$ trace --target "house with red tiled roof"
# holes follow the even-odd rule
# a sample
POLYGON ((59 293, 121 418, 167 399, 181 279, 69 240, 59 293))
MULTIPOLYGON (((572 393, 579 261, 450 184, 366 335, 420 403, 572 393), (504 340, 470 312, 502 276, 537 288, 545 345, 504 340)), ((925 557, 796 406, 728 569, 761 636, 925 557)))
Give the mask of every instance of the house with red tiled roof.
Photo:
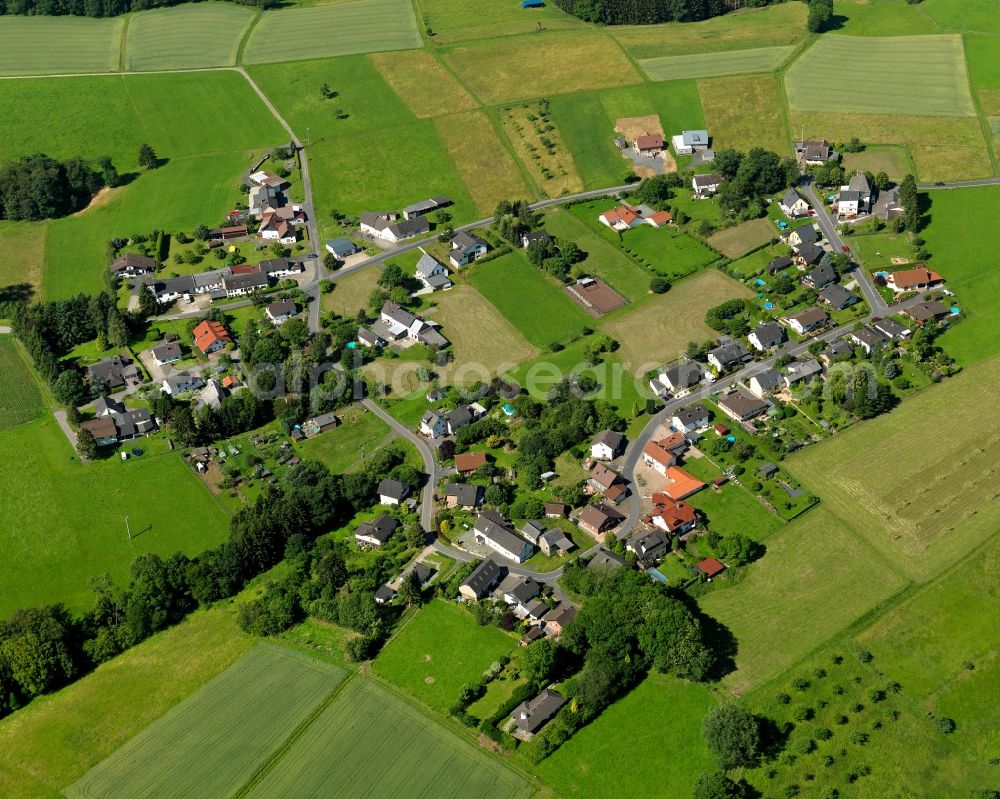
POLYGON ((643 221, 655 228, 659 228, 667 225, 672 222, 672 215, 667 211, 657 211, 652 214, 645 216, 643 221))
POLYGON ((909 270, 894 272, 886 279, 886 285, 895 292, 914 291, 923 291, 938 285, 944 281, 941 275, 926 268, 922 263, 909 270))
POLYGON ((662 151, 665 146, 665 141, 662 134, 645 134, 636 137, 632 142, 634 150, 640 155, 645 155, 656 154, 662 151))
POLYGON ((204 320, 195 327, 192 332, 196 347, 205 355, 220 350, 232 341, 230 334, 221 323, 213 320, 204 320))
POLYGON ((649 517, 649 522, 655 526, 668 533, 678 536, 684 535, 695 527, 697 519, 695 509, 689 504, 683 501, 676 501, 662 493, 656 493, 652 496, 653 510, 649 517))
POLYGON ((603 224, 612 229, 618 231, 626 230, 643 223, 643 219, 632 208, 623 205, 604 212, 599 216, 599 220, 603 224))
POLYGON ((476 452, 455 454, 455 461, 456 471, 461 474, 471 474, 487 463, 487 458, 486 453, 482 451, 476 452))
POLYGON ((705 483, 695 477, 683 469, 676 466, 669 466, 666 472, 668 482, 663 491, 673 500, 678 501, 686 498, 701 490, 705 487, 705 483))
POLYGON ((708 578, 712 578, 722 572, 725 568, 724 564, 714 558, 710 557, 699 562, 695 567, 708 578))
POLYGON ((644 464, 652 468, 661 475, 665 476, 668 468, 676 463, 677 458, 676 451, 676 446, 672 449, 668 443, 668 439, 660 439, 662 440, 648 442, 643 449, 642 456, 644 464))

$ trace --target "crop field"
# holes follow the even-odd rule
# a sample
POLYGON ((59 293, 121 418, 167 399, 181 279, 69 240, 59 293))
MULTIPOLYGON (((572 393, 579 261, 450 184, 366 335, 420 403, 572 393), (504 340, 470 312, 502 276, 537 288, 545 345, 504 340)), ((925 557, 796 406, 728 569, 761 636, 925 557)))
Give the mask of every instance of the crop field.
POLYGON ((268 758, 274 755, 299 724, 308 719, 346 676, 345 671, 322 661, 273 644, 260 644, 218 677, 212 680, 65 790, 69 799, 92 797, 131 797, 145 791, 156 795, 168 790, 175 795, 203 794, 217 796, 233 795, 268 758))
POLYGON ((433 314, 434 320, 440 323, 452 343, 455 359, 448 371, 454 370, 454 379, 457 385, 466 385, 484 379, 484 371, 492 376, 502 374, 522 362, 537 357, 539 350, 527 342, 497 310, 470 286, 458 286, 446 292, 440 293, 434 298, 437 309, 433 314))
POLYGON ((444 115, 478 108, 478 104, 452 74, 446 70, 436 58, 427 51, 413 51, 372 54, 369 58, 395 92, 410 106, 416 116, 422 118, 444 115))
POLYGON ((772 222, 767 218, 748 221, 712 234, 707 240, 710 246, 730 258, 738 258, 750 251, 768 243, 777 238, 777 232, 772 222))
POLYGON ((762 559, 748 567, 742 579, 727 587, 723 579, 719 587, 698 600, 703 610, 729 628, 739 642, 735 671, 723 678, 723 683, 737 695, 786 669, 804 655, 903 587, 906 581, 889 567, 888 562, 872 559, 870 547, 822 505, 765 539, 767 551, 762 559))
POLYGON ((669 56, 640 60, 639 64, 651 80, 663 81, 743 74, 774 72, 795 52, 795 46, 778 46, 700 54, 669 56))
POLYGON ((868 147, 860 153, 844 153, 842 162, 845 170, 850 174, 856 171, 877 173, 884 172, 891 178, 898 182, 913 170, 909 162, 909 157, 905 148, 898 146, 882 146, 880 147, 868 147))
POLYGON ((955 117, 976 115, 969 88, 961 37, 953 35, 875 38, 830 35, 821 37, 789 68, 785 83, 790 106, 793 110, 844 113, 867 113, 955 117), (893 69, 876 80, 871 80, 868 58, 873 51, 879 53, 879 58, 893 64, 893 69), (836 78, 830 72, 831 63, 837 63, 836 78))
POLYGON ((546 33, 540 36, 503 39, 474 46, 458 47, 446 51, 443 57, 475 95, 488 104, 498 104, 557 94, 619 86, 641 82, 641 77, 622 52, 608 37, 595 32, 565 33, 546 33), (529 64, 531 72, 530 80, 525 79, 525 69, 529 64))
POLYGON ((253 645, 254 640, 240 632, 234 620, 235 605, 220 604, 210 609, 193 612, 181 623, 150 638, 104 664, 66 688, 35 702, 0 721, 0 747, 4 754, 4 768, 0 768, 0 794, 7 796, 62 796, 62 790, 212 678, 224 671, 253 645))
POLYGON ((435 600, 420 610, 383 649, 372 665, 373 671, 403 689, 421 702, 442 713, 453 705, 463 684, 474 681, 499 657, 509 653, 516 644, 516 639, 494 627, 480 627, 468 611, 451 602, 435 600))
POLYGON ((334 473, 344 473, 361 460, 362 447, 370 453, 387 440, 391 432, 388 426, 377 416, 359 407, 355 406, 338 413, 342 422, 338 427, 296 444, 296 449, 302 460, 317 460, 323 463, 334 473))
POLYGON ((649 369, 682 356, 688 341, 703 341, 716 335, 703 321, 707 310, 725 300, 751 296, 749 290, 716 270, 709 270, 678 282, 666 294, 655 297, 638 308, 604 324, 602 329, 621 344, 621 358, 635 370, 642 364, 650 364, 649 369))
POLYGON ((785 121, 781 110, 782 106, 777 77, 764 75, 702 79, 698 83, 706 123, 715 149, 730 148, 745 150, 754 147, 762 147, 781 154, 792 154, 785 121))
POLYGON ((36 418, 42 407, 42 400, 29 368, 18 351, 18 344, 12 335, 0 335, 0 432, 15 427, 36 418))
POLYGON ((667 83, 639 85, 588 93, 552 97, 550 102, 553 122, 561 133, 585 188, 599 188, 620 184, 624 170, 629 164, 613 144, 615 121, 620 118, 658 114, 662 124, 671 131, 704 128, 704 120, 696 84, 692 81, 676 81, 667 83))
POLYGON ((696 779, 702 772, 714 770, 715 763, 700 734, 701 719, 716 702, 705 687, 652 672, 646 679, 534 768, 535 772, 561 796, 600 799, 613 795, 680 797, 690 796, 696 779), (623 739, 629 740, 628 768, 621 769, 623 739))
POLYGON ((252 788, 247 796, 263 799, 278 796, 327 796, 333 785, 342 796, 429 796, 496 797, 500 799, 525 799, 532 794, 528 782, 495 759, 483 753, 385 689, 362 677, 353 679, 274 766, 252 788))
POLYGON ((0 17, 0 41, 5 42, 0 54, 0 75, 39 75, 84 72, 109 72, 118 70, 121 35, 125 17, 108 19, 68 16, 19 16, 10 15, 0 17))
POLYGON ((144 456, 124 463, 114 458, 82 466, 51 414, 42 419, 0 432, 0 458, 7 463, 17 463, 19 468, 5 470, 5 478, 0 484, 0 508, 7 532, 0 541, 0 615, 5 616, 15 609, 60 600, 76 611, 89 607, 93 599, 86 583, 91 576, 109 572, 119 581, 127 575, 130 563, 140 552, 153 551, 165 557, 179 550, 192 555, 226 538, 228 518, 176 453, 144 456), (127 514, 133 539, 127 539, 124 518, 127 514), (58 525, 53 525, 52 510, 59 508, 58 525))
POLYGON ((250 8, 229 3, 216 3, 208 2, 147 11, 132 16, 127 30, 125 48, 125 65, 128 70, 186 69, 234 65, 242 36, 256 15, 250 8))
POLYGON ((746 9, 698 22, 673 23, 662 25, 608 26, 608 32, 622 44, 632 57, 642 60, 668 56, 720 52, 796 44, 806 37, 806 9, 794 3, 785 3, 758 9, 746 9))
POLYGON ((1000 310, 1000 271, 993 267, 991 255, 1000 245, 1000 229, 992 222, 1000 211, 1000 194, 994 186, 951 192, 936 192, 931 195, 931 212, 929 224, 921 233, 934 253, 934 267, 947 277, 948 285, 958 294, 965 317, 960 324, 945 332, 936 342, 962 364, 970 364, 1000 354, 1000 340, 994 335, 996 318, 1000 310))
POLYGON ((544 227, 555 237, 574 241, 587 256, 578 266, 576 270, 599 277, 632 303, 645 299, 648 295, 652 275, 629 258, 616 246, 597 234, 581 220, 565 209, 553 208, 546 213, 544 227))
POLYGON ((475 266, 468 272, 468 282, 475 288, 499 311, 501 316, 516 328, 529 343, 543 349, 555 341, 563 341, 568 337, 578 335, 582 329, 593 321, 578 305, 571 300, 557 283, 527 261, 522 254, 515 252, 475 266))
POLYGON ((361 53, 419 48, 423 46, 411 4, 405 0, 359 0, 325 6, 280 9, 267 11, 251 33, 243 54, 243 63, 254 64, 321 58, 361 53))
POLYGON ((441 45, 473 40, 532 33, 536 33, 536 26, 540 23, 545 31, 552 31, 587 28, 586 24, 577 18, 562 12, 552 4, 547 3, 543 8, 523 9, 516 3, 500 3, 493 0, 421 0, 420 8, 429 29, 427 35, 435 45, 441 45))
POLYGON ((1000 527, 1000 505, 997 498, 1000 421, 982 409, 989 407, 1000 373, 1000 360, 994 358, 966 370, 945 382, 910 399, 891 413, 847 430, 823 445, 810 448, 786 461, 790 471, 819 495, 827 506, 912 579, 923 582, 957 561, 1000 527), (921 457, 927 442, 922 420, 935 419, 935 458, 921 457), (873 474, 881 475, 876 482, 864 476, 873 474))
POLYGON ((435 128, 439 137, 452 159, 480 214, 491 215, 500 199, 535 197, 535 192, 528 187, 517 162, 501 141, 488 116, 482 111, 476 110, 440 117, 435 120, 435 128))
POLYGON ((544 196, 553 197, 581 191, 583 184, 574 164, 566 142, 557 125, 540 117, 541 109, 538 103, 524 104, 500 109, 500 123, 517 156, 525 166, 532 179, 541 189, 544 196))
POLYGON ((12 222, 2 221, 0 225, 0 298, 4 297, 4 290, 11 286, 28 285, 36 296, 42 287, 45 246, 45 226, 24 222, 12 222))

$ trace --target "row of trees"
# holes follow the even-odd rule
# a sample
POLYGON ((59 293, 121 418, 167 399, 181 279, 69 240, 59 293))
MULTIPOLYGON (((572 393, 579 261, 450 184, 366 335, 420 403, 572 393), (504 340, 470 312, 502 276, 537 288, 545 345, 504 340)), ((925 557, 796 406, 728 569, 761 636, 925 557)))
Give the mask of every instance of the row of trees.
POLYGON ((769 4, 769 0, 750 0, 737 4, 730 0, 555 0, 555 4, 561 9, 586 21, 607 24, 655 24, 667 22, 685 22, 702 20, 721 15, 740 5, 750 7, 762 7, 769 4))
POLYGON ((81 158, 58 160, 43 154, 36 154, 3 163, 0 167, 0 186, 4 186, 0 198, 0 218, 18 221, 34 221, 65 216, 86 207, 94 195, 105 185, 114 186, 119 181, 118 173, 108 156, 101 157, 95 166, 81 158))

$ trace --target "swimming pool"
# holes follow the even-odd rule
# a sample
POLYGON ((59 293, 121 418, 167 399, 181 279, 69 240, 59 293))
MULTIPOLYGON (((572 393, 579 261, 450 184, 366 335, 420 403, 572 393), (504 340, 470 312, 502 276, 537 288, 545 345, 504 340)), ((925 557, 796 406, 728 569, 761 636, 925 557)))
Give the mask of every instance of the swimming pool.
POLYGON ((772 302, 765 302, 762 307, 766 310, 773 310, 775 306, 772 302))
POLYGON ((756 278, 754 281, 755 285, 759 286, 763 286, 766 285, 766 281, 760 278, 756 278))

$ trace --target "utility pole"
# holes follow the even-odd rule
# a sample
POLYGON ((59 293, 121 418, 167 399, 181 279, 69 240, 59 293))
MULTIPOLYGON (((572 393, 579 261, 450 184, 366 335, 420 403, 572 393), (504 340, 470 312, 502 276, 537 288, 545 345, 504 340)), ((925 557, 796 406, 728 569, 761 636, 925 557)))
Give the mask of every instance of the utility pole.
POLYGON ((125 522, 129 541, 133 540, 132 539, 130 531, 130 529, 128 521, 128 517, 126 515, 125 520, 125 522))

